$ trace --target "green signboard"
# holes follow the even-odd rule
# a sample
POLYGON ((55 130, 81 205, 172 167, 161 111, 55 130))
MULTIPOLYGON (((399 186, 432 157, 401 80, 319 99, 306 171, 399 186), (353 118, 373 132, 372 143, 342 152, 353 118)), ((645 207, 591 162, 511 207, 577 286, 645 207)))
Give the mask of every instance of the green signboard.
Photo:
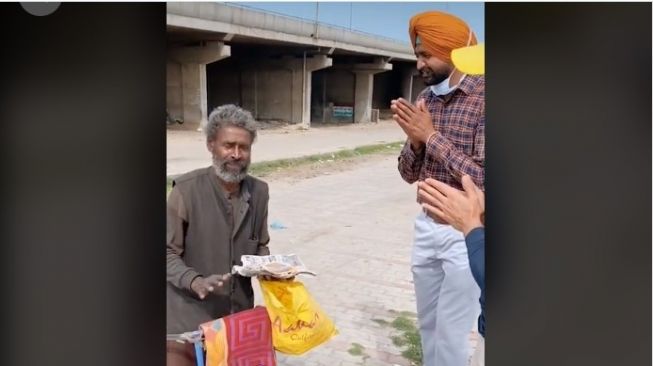
POLYGON ((353 117, 353 107, 339 106, 334 106, 333 109, 333 117, 336 118, 349 118, 353 117))

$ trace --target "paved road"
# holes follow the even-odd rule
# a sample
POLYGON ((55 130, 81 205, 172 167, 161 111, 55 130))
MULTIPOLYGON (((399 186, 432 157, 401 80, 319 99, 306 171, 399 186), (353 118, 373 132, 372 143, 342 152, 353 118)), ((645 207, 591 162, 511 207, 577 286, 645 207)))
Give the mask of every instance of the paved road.
MULTIPOLYGON (((413 233, 413 221, 419 209, 415 201, 415 187, 407 184, 400 178, 396 168, 396 155, 368 159, 345 170, 333 169, 327 174, 300 180, 296 177, 270 180, 269 224, 277 220, 289 228, 282 230, 271 230, 271 248, 274 253, 297 253, 312 270, 318 272, 318 278, 303 276, 299 278, 324 310, 335 322, 340 334, 324 345, 302 356, 286 356, 279 354, 278 365, 286 366, 409 365, 409 361, 400 356, 401 350, 392 344, 390 336, 395 334, 391 328, 380 325, 373 319, 391 321, 397 317, 396 312, 415 312, 415 303, 409 263, 413 233), (347 352, 354 343, 360 344, 366 357, 352 355, 347 352)), ((390 121, 376 124, 313 128, 308 131, 276 130, 262 132, 254 146, 253 161, 263 161, 337 151, 370 144, 398 141, 405 138, 401 130, 390 121)), ((201 133, 193 131, 173 131, 168 131, 168 174, 173 175, 208 165, 209 161, 201 133)), ((263 304, 256 284, 254 284, 257 304, 263 304)), ((473 345, 475 338, 473 333, 469 338, 473 345)))
MULTIPOLYGON (((351 149, 359 146, 405 140, 405 134, 393 121, 383 121, 378 123, 352 124, 348 125, 327 127, 314 127, 308 130, 297 130, 292 127, 275 130, 261 130, 253 148, 252 162, 256 162, 298 157, 315 154, 334 152, 343 149, 351 149)), ((201 132, 184 130, 167 130, 167 175, 178 175, 210 164, 210 156, 205 146, 205 138, 201 132)))
MULTIPOLYGON (((386 156, 369 160, 349 170, 297 181, 270 181, 269 223, 279 221, 289 228, 281 230, 271 230, 271 250, 275 253, 297 253, 308 267, 318 273, 318 277, 303 276, 299 278, 307 287, 326 313, 335 321, 340 334, 327 344, 299 357, 279 356, 279 365, 331 366, 364 364, 361 356, 352 356, 347 352, 354 342, 362 345, 368 357, 364 365, 410 365, 408 361, 400 356, 401 350, 391 343, 391 329, 377 324, 373 319, 393 320, 392 311, 415 312, 415 303, 409 263, 413 230, 413 221, 419 208, 415 202, 415 187, 404 183, 396 170, 396 156, 386 156)), ((256 303, 262 303, 257 284, 256 303)))

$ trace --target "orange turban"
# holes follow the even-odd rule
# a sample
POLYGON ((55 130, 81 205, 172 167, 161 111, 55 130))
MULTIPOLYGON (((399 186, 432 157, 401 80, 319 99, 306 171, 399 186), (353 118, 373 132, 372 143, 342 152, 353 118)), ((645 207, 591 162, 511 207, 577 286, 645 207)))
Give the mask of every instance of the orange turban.
POLYGON ((413 48, 416 48, 416 40, 419 36, 419 41, 429 53, 441 60, 451 64, 451 50, 476 44, 477 40, 470 27, 462 20, 450 14, 437 11, 430 11, 415 15, 411 19, 409 25, 409 33, 413 48))

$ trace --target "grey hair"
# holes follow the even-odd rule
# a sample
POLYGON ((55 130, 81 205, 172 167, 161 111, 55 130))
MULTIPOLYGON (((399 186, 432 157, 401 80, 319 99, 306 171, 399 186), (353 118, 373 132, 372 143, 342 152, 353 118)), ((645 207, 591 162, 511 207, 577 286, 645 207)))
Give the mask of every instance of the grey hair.
POLYGON ((228 126, 233 126, 242 128, 248 131, 252 138, 252 143, 256 139, 257 133, 257 124, 250 112, 232 104, 227 104, 215 108, 210 114, 207 122, 203 129, 208 142, 215 138, 217 133, 220 128, 228 126))

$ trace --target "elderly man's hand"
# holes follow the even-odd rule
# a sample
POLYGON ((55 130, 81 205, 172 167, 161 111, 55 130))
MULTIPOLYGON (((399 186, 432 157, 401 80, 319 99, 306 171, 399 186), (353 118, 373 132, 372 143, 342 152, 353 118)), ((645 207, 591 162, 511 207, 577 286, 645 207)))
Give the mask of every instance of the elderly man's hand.
POLYGON ((196 295, 202 300, 210 293, 217 292, 223 288, 226 281, 232 276, 229 274, 225 274, 223 275, 212 275, 205 278, 200 276, 195 278, 191 283, 191 288, 196 295))
POLYGON ((438 218, 452 225, 453 227, 467 235, 472 229, 483 226, 481 217, 484 212, 484 194, 474 183, 468 175, 462 177, 462 184, 465 191, 460 191, 442 182, 429 178, 418 184, 419 189, 418 194, 421 200, 423 206, 426 210, 428 215, 434 218, 438 218))
POLYGON ((430 113, 426 107, 424 99, 420 99, 416 106, 402 98, 391 101, 391 109, 393 113, 393 118, 406 134, 410 140, 413 150, 417 150, 421 149, 435 131, 430 113))

